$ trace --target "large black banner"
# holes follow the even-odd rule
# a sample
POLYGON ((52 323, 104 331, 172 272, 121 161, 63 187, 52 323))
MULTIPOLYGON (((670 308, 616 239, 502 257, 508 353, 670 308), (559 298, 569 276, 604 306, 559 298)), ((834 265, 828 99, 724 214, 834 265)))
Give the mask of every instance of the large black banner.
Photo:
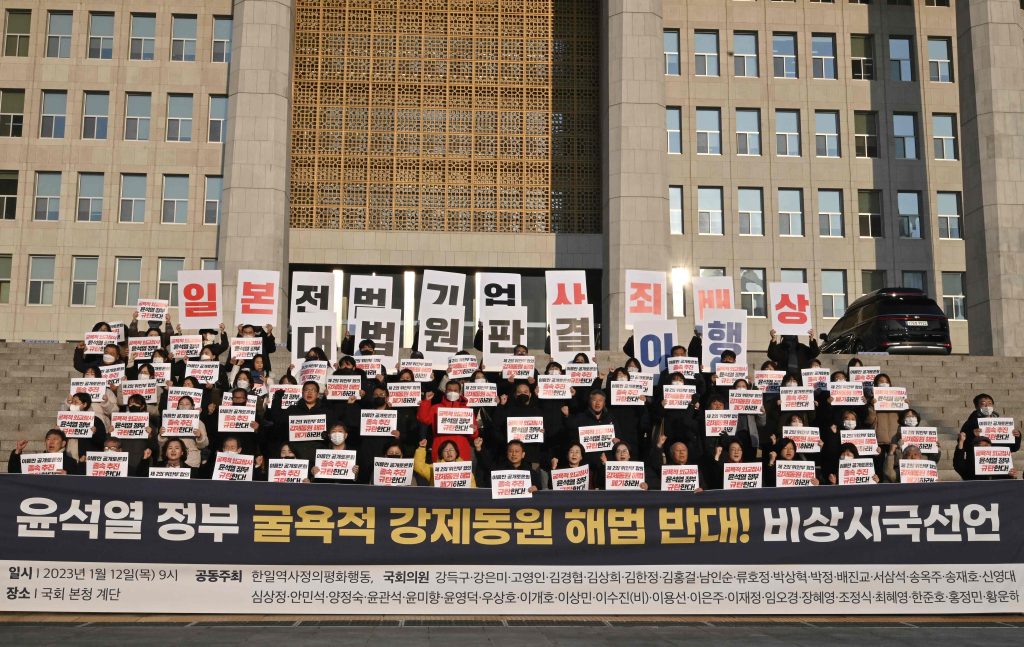
POLYGON ((814 487, 702 493, 634 492, 538 492, 532 499, 492 500, 489 490, 314 484, 245 483, 140 479, 0 475, 0 560, 170 564, 303 565, 549 565, 554 566, 687 565, 1024 564, 1024 481, 814 487))

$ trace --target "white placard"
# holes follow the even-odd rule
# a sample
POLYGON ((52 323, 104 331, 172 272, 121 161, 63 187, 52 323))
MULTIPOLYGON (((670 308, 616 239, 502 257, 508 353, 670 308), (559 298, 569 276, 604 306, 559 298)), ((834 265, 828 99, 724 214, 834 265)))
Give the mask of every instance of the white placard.
POLYGON ((876 411, 903 411, 908 408, 907 397, 907 389, 904 387, 889 387, 877 386, 873 388, 872 394, 874 399, 874 407, 876 411))
POLYGON ((641 382, 616 380, 610 383, 611 401, 612 406, 643 406, 645 402, 644 386, 641 382))
POLYGON ((115 438, 126 439, 148 439, 149 435, 148 427, 150 423, 149 414, 145 412, 115 412, 111 414, 111 436, 115 438))
POLYGON ((388 391, 388 402, 391 407, 399 408, 418 407, 422 399, 422 385, 418 382, 394 382, 387 385, 388 391))
POLYGON ((217 481, 252 481, 254 468, 254 457, 246 454, 230 453, 221 451, 217 455, 212 480, 217 481))
POLYGON ((551 476, 552 490, 559 491, 585 491, 590 489, 590 470, 588 466, 584 465, 574 468, 557 469, 551 470, 551 476))
POLYGON ((203 390, 197 388, 172 386, 168 388, 167 409, 177 409, 178 401, 183 397, 188 396, 192 401, 194 409, 199 409, 202 403, 203 394, 203 390))
POLYGON ((1007 475, 1012 467, 1012 458, 1008 447, 1004 446, 994 447, 975 446, 974 452, 975 476, 1007 475))
POLYGON ((563 400, 572 398, 572 381, 570 377, 566 375, 539 375, 537 379, 536 393, 538 398, 542 400, 547 399, 563 400))
POLYGON ((678 384, 669 384, 662 387, 663 401, 663 409, 687 409, 691 404, 696 395, 696 387, 692 385, 678 384))
POLYGON ((277 325, 280 288, 280 272, 263 270, 240 270, 238 274, 235 310, 235 322, 236 326, 249 324, 254 326, 277 325))
POLYGON ((86 411, 59 411, 57 415, 57 428, 64 433, 66 438, 70 439, 74 438, 81 439, 91 438, 93 434, 93 427, 95 423, 95 413, 90 410, 86 411))
POLYGON ((875 430, 871 429, 856 429, 852 430, 842 429, 840 431, 841 444, 850 443, 857 447, 859 456, 872 456, 879 454, 879 448, 877 444, 877 436, 875 430))
POLYGON ((792 440, 795 444, 797 453, 805 454, 810 453, 820 453, 821 445, 820 433, 818 429, 814 427, 788 426, 783 426, 783 437, 792 440))
POLYGON ((812 312, 809 286, 805 283, 787 282, 770 282, 769 287, 771 320, 772 326, 779 335, 793 335, 800 336, 807 335, 813 326, 812 312))
POLYGON ((762 480, 763 476, 761 463, 723 463, 723 490, 737 490, 756 489, 762 487, 762 480))
POLYGON ((503 499, 532 498, 530 472, 526 470, 493 470, 490 475, 492 490, 492 499, 503 499))
POLYGON ((781 387, 780 392, 780 411, 802 411, 815 409, 814 393, 814 389, 810 387, 781 387))
POLYGON ((815 473, 815 463, 811 461, 781 460, 777 460, 775 464, 775 473, 776 487, 793 487, 810 486, 814 485, 815 473))
POLYGON ((299 325, 335 325, 337 321, 337 313, 335 309, 337 289, 333 272, 293 272, 291 276, 291 288, 289 300, 290 323, 294 326, 299 325))
POLYGON ((625 325, 627 329, 634 329, 637 323, 644 320, 657 319, 664 319, 668 316, 667 303, 667 297, 668 289, 666 272, 626 269, 625 274, 624 306, 625 310, 625 325))
POLYGON ((315 455, 316 479, 322 479, 355 480, 356 452, 353 450, 340 450, 318 449, 315 455))
POLYGON ((194 436, 199 427, 200 422, 199 417, 200 412, 197 408, 192 410, 165 410, 162 414, 162 428, 161 435, 165 437, 190 437, 194 436))
POLYGON ((243 337, 234 337, 229 339, 230 351, 230 357, 234 360, 250 360, 263 353, 263 337, 253 337, 249 338, 243 337))
POLYGON ((128 477, 128 466, 129 454, 126 452, 91 452, 86 452, 86 475, 96 477, 128 477))
POLYGON ((507 418, 507 441, 517 440, 523 443, 542 443, 544 440, 544 420, 542 416, 534 417, 511 417, 507 418))
POLYGON ((308 479, 309 473, 309 461, 304 459, 270 459, 268 462, 268 482, 283 483, 301 483, 308 479))
POLYGON ((203 345, 203 337, 199 335, 177 335, 170 338, 168 349, 171 358, 177 359, 199 358, 203 345))
POLYGON ((938 481, 938 472, 936 464, 932 461, 928 460, 920 460, 902 459, 898 461, 899 477, 900 483, 933 483, 938 481))
POLYGON ((551 357, 563 366, 570 362, 579 353, 585 353, 590 357, 594 355, 595 349, 594 322, 594 308, 592 304, 558 306, 551 308, 549 321, 551 357))
POLYGON ((990 417, 988 418, 977 418, 977 422, 980 435, 989 439, 993 444, 1002 445, 1012 445, 1015 440, 1013 435, 1014 425, 1014 418, 1000 418, 990 417))
POLYGON ((107 380, 100 378, 75 378, 71 380, 69 395, 72 396, 78 393, 84 393, 88 394, 94 403, 102 402, 105 398, 107 387, 107 380))
POLYGON ((679 339, 678 320, 674 319, 661 320, 646 319, 636 321, 634 325, 634 356, 640 362, 643 372, 651 374, 657 374, 667 369, 667 360, 671 353, 673 347, 677 345, 679 339))
POLYGON ((763 395, 761 391, 753 390, 731 389, 729 392, 729 409, 738 413, 745 414, 757 414, 761 412, 763 405, 763 395))
POLYGON ((218 429, 221 434, 246 433, 252 433, 255 431, 252 426, 255 420, 255 407, 243 406, 221 406, 218 411, 218 429))
POLYGON ((828 386, 832 406, 857 406, 865 404, 863 385, 857 382, 830 382, 828 386))
POLYGON ((383 410, 369 409, 360 411, 360 436, 379 436, 388 437, 393 436, 393 432, 397 430, 397 416, 398 412, 395 410, 383 410))
POLYGON ((348 400, 352 398, 359 398, 362 383, 360 375, 351 375, 335 376, 326 376, 326 400, 348 400))
POLYGON ((138 299, 136 307, 138 314, 138 319, 142 321, 153 322, 161 322, 166 319, 168 307, 168 301, 160 299, 138 299))
POLYGON ((698 466, 694 465, 663 465, 661 469, 661 490, 665 491, 684 492, 695 492, 699 487, 699 475, 698 466))
POLYGON ((178 271, 178 303, 179 323, 183 329, 215 329, 226 319, 223 305, 222 286, 222 272, 218 270, 200 270, 196 271, 178 271))
POLYGON ((193 377, 201 384, 205 385, 214 383, 219 379, 220 373, 220 363, 217 361, 187 361, 186 366, 185 377, 193 377))
POLYGON ((604 425, 579 426, 579 440, 586 453, 609 451, 612 449, 615 433, 614 425, 609 424, 604 425))
POLYGON ((704 415, 706 436, 711 437, 716 437, 724 433, 731 436, 735 434, 738 420, 738 413, 733 411, 723 410, 705 410, 704 415))
POLYGON ((64 454, 61 452, 45 453, 22 453, 20 458, 21 474, 55 474, 64 470, 64 454))
POLYGON ((148 478, 186 480, 191 478, 191 469, 184 467, 175 468, 171 467, 150 467, 148 473, 148 478))
POLYGON ((326 414, 316 414, 318 415, 294 416, 289 416, 288 420, 289 430, 289 442, 295 442, 318 441, 322 440, 326 431, 326 414))
POLYGON ((453 355, 448 358, 446 371, 449 379, 465 379, 471 377, 474 372, 478 369, 479 365, 478 359, 472 355, 453 355))
POLYGON ((433 378, 433 362, 423 359, 402 359, 399 364, 399 371, 407 369, 413 372, 414 380, 418 382, 430 382, 433 378))
POLYGON ((85 348, 83 352, 84 355, 102 355, 106 346, 111 344, 118 345, 118 333, 114 332, 97 331, 85 333, 84 338, 85 348))
POLYGON ((121 383, 120 388, 122 399, 122 404, 127 405, 130 397, 134 395, 141 395, 147 404, 156 404, 158 401, 157 392, 158 394, 157 382, 154 380, 126 380, 121 383))
POLYGON ((580 364, 571 363, 564 365, 566 374, 570 379, 573 386, 592 386, 594 382, 598 377, 598 365, 594 363, 580 364))
POLYGON ((523 380, 528 379, 534 376, 536 368, 536 357, 527 355, 523 356, 508 355, 501 357, 501 374, 503 379, 523 380))
POLYGON ((374 462, 373 485, 382 486, 414 486, 414 459, 397 459, 376 457, 374 462))
POLYGON ((905 450, 909 445, 916 445, 923 454, 939 454, 938 433, 937 427, 910 427, 902 426, 900 429, 900 441, 901 449, 905 450))
POLYGON ((605 490, 639 490, 645 482, 645 467, 643 462, 637 461, 610 461, 605 464, 605 490))
POLYGON ((874 483, 875 471, 873 460, 868 458, 860 458, 856 459, 843 459, 839 461, 838 480, 838 485, 860 485, 874 483))
POLYGON ((472 435, 474 432, 474 411, 470 408, 458 408, 442 407, 437 409, 437 428, 435 431, 435 435, 472 435))
POLYGON ((473 465, 471 461, 453 461, 451 462, 435 462, 432 466, 432 479, 434 487, 445 488, 471 488, 473 483, 472 470, 473 465))
POLYGON ((485 407, 496 406, 498 403, 496 383, 475 383, 465 383, 463 386, 463 394, 469 407, 485 407))
MULTIPOLYGON (((729 277, 693 277, 692 282, 694 309, 694 323, 700 330, 707 319, 708 310, 728 310, 733 309, 733 279, 729 277)), ((706 361, 704 365, 709 365, 706 361)))

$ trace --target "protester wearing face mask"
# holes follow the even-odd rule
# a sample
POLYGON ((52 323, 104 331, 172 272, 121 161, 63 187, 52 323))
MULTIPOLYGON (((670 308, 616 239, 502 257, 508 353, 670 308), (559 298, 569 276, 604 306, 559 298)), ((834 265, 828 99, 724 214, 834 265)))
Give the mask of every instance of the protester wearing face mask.
MULTIPOLYGON (((886 455, 886 465, 892 464, 894 466, 898 465, 899 460, 903 458, 909 458, 901 448, 903 443, 902 436, 902 429, 905 427, 920 427, 927 426, 922 419, 920 413, 913 409, 908 409, 899 413, 899 424, 900 432, 894 437, 892 442, 886 455)), ((925 460, 930 460, 938 464, 942 456, 941 448, 937 447, 938 451, 934 453, 922 453, 919 447, 917 449, 922 455, 925 460)), ((898 469, 896 472, 887 471, 883 471, 883 480, 888 476, 898 473, 898 469)))
POLYGON ((364 483, 370 483, 373 475, 373 459, 383 456, 386 448, 396 442, 401 442, 402 437, 410 442, 411 431, 407 428, 403 428, 404 420, 398 419, 398 428, 389 436, 362 436, 361 416, 363 411, 380 411, 397 410, 392 408, 389 403, 389 391, 385 385, 377 385, 355 407, 351 407, 344 420, 345 428, 353 430, 352 438, 354 446, 349 448, 357 450, 357 461, 361 468, 362 477, 358 481, 364 483))
POLYGON ((277 350, 276 341, 273 332, 273 326, 269 324, 260 327, 249 324, 239 325, 237 331, 237 336, 244 338, 253 338, 258 337, 262 339, 262 353, 250 360, 246 360, 239 362, 240 366, 246 368, 254 368, 256 358, 259 358, 262 364, 261 371, 269 374, 271 370, 271 356, 277 350))
MULTIPOLYGON (((616 429, 618 433, 616 442, 622 441, 629 445, 632 453, 637 454, 646 441, 651 425, 648 406, 613 405, 609 402, 608 407, 616 421, 616 429)), ((629 382, 629 373, 627 368, 618 368, 610 373, 607 380, 608 393, 611 393, 611 384, 618 381, 629 382)), ((638 371, 638 364, 633 364, 634 370, 638 371)), ((650 397, 645 397, 645 403, 650 401, 650 397)))
MULTIPOLYGON (((838 462, 841 460, 848 460, 860 458, 858 450, 856 446, 850 443, 845 443, 840 446, 835 470, 826 474, 827 483, 834 485, 838 483, 838 462)), ((880 478, 877 474, 872 474, 872 481, 879 484, 880 478)))
POLYGON ((501 456, 505 453, 508 441, 508 419, 518 417, 541 417, 544 422, 544 441, 540 443, 530 443, 524 446, 527 453, 527 462, 532 465, 547 464, 551 457, 550 448, 564 444, 564 417, 559 409, 544 411, 528 384, 522 382, 516 385, 514 393, 507 403, 496 411, 491 433, 486 437, 489 444, 485 446, 485 452, 490 452, 489 461, 494 462, 501 462, 501 456))
POLYGON ((479 425, 474 421, 472 435, 437 435, 437 419, 443 409, 469 409, 468 405, 462 394, 462 385, 457 381, 450 381, 445 384, 443 395, 432 392, 426 392, 418 408, 417 418, 430 438, 435 451, 434 460, 438 459, 436 452, 445 442, 450 441, 455 443, 459 456, 472 456, 471 442, 479 436, 479 425))
MULTIPOLYGON (((66 450, 68 440, 61 430, 55 428, 49 430, 44 437, 44 445, 41 451, 48 453, 63 453, 63 468, 56 473, 60 475, 81 474, 84 469, 84 464, 79 464, 66 450)), ((9 457, 7 472, 13 474, 21 474, 21 456, 27 448, 29 441, 25 440, 18 440, 9 457)))
MULTIPOLYGON (((353 441, 355 434, 350 434, 347 426, 341 422, 336 422, 329 426, 326 435, 326 443, 324 449, 343 451, 358 450, 353 441)), ((312 481, 318 483, 344 484, 353 482, 341 479, 318 479, 319 470, 315 465, 315 457, 310 460, 312 481)), ((353 472, 355 477, 354 482, 363 483, 368 482, 360 476, 364 473, 357 456, 357 461, 353 468, 353 472)))
MULTIPOLYGON (((229 350, 230 346, 226 332, 225 324, 221 323, 217 330, 211 329, 199 329, 198 334, 203 338, 203 344, 211 348, 215 357, 218 358, 225 352, 229 350)), ((177 329, 178 334, 182 334, 180 324, 177 329)))
MULTIPOLYGON (((190 467, 199 468, 202 462, 202 450, 209 446, 210 442, 204 421, 200 420, 193 437, 177 437, 183 444, 186 450, 185 462, 190 467)), ((157 448, 153 448, 152 443, 143 455, 144 460, 159 452, 154 449, 161 449, 171 438, 164 435, 164 429, 162 423, 156 436, 157 448)), ((195 410, 195 404, 190 396, 183 396, 178 401, 176 410, 195 410)))
MULTIPOLYGON (((978 423, 979 419, 1002 417, 996 409, 994 399, 985 392, 974 396, 973 402, 975 409, 969 416, 960 429, 958 436, 956 452, 954 456, 954 467, 963 480, 977 480, 974 468, 974 447, 984 441, 988 445, 992 445, 981 433, 978 423)), ((1021 446, 1021 431, 1016 427, 1013 431, 1014 442, 1009 446, 1011 454, 1017 452, 1021 446)))
POLYGON ((101 366, 108 366, 124 362, 121 348, 116 344, 107 344, 104 348, 101 356, 83 354, 86 348, 84 341, 76 345, 74 353, 73 363, 74 369, 84 375, 88 369, 93 368, 97 369, 101 366))

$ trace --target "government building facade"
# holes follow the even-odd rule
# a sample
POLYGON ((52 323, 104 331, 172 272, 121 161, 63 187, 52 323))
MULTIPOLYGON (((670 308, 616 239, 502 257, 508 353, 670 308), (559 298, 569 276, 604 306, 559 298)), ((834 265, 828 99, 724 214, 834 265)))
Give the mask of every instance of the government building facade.
MULTIPOLYGON (((238 269, 393 275, 397 307, 413 320, 422 269, 521 272, 534 349, 544 343, 544 270, 585 269, 605 348, 617 348, 625 339, 623 282, 628 268, 668 272, 671 310, 685 338, 693 324, 690 281, 698 276, 733 276, 736 304, 750 316, 752 349, 767 346, 767 284, 779 280, 809 283, 818 332, 826 332, 855 298, 883 286, 925 289, 948 313, 954 352, 1024 355, 1022 249, 1021 129, 1024 10, 1013 0, 154 0, 0 0, 4 42, 0 65, 0 338, 8 340, 77 340, 99 320, 129 321, 137 298, 176 298, 178 270, 223 269, 226 304, 232 304, 238 269)), ((470 297, 467 326, 476 326, 470 297)))

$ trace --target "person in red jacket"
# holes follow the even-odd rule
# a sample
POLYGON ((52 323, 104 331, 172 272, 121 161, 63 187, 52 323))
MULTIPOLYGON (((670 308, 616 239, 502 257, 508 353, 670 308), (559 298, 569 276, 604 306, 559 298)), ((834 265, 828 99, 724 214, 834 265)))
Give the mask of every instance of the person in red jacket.
POLYGON ((462 386, 460 382, 450 380, 446 385, 443 399, 434 403, 434 392, 426 392, 420 404, 417 415, 417 420, 430 429, 430 434, 433 440, 432 445, 432 450, 434 461, 438 460, 437 450, 447 441, 451 441, 456 445, 461 460, 471 460, 473 455, 471 442, 479 436, 479 427, 474 417, 473 433, 469 435, 436 435, 438 410, 449 409, 469 409, 466 399, 462 396, 462 386))

